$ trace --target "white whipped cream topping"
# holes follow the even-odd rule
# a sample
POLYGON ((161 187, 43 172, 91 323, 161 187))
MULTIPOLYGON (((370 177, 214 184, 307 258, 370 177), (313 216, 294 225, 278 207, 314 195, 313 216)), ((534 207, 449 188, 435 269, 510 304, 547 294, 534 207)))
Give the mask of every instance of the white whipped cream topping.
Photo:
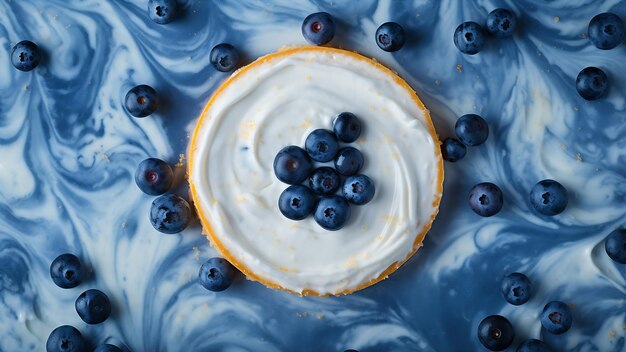
POLYGON ((292 291, 312 290, 321 295, 350 291, 376 278, 393 264, 406 258, 413 250, 416 239, 431 222, 431 216, 437 211, 440 182, 438 174, 441 163, 438 142, 431 136, 424 111, 415 103, 407 89, 396 82, 388 72, 370 63, 336 51, 307 50, 276 57, 251 69, 235 73, 234 78, 212 103, 198 129, 191 156, 193 162, 189 177, 197 196, 196 205, 208 221, 214 235, 233 257, 261 279, 292 291), (363 152, 365 164, 361 172, 372 178, 376 187, 376 195, 371 202, 363 206, 352 206, 352 217, 343 229, 333 232, 324 230, 310 217, 302 221, 290 221, 280 213, 277 203, 280 193, 289 186, 276 179, 273 170, 273 160, 279 150, 288 145, 304 146, 305 137, 316 128, 332 129, 333 118, 342 111, 352 112, 360 118, 363 128, 362 136, 352 145, 363 152))

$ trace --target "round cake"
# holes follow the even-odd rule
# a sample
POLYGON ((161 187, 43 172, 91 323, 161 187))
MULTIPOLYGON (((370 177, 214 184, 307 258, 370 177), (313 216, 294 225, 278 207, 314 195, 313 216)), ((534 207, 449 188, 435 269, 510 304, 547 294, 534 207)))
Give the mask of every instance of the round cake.
POLYGON ((199 119, 190 144, 188 177, 195 208, 210 240, 220 253, 247 276, 268 286, 304 295, 330 295, 347 294, 371 285, 385 278, 399 267, 419 248, 437 213, 442 193, 443 169, 439 141, 428 112, 409 85, 393 72, 380 64, 356 53, 325 47, 294 47, 262 57, 234 73, 212 96, 199 119), (343 111, 358 115, 363 127, 360 138, 351 144, 363 153, 365 161, 362 171, 376 183, 376 194, 368 205, 351 207, 351 219, 339 231, 328 231, 318 226, 312 218, 296 221, 285 218, 278 209, 278 198, 287 185, 278 180, 273 171, 274 156, 283 148, 290 145, 303 146, 306 138, 314 129, 330 129, 336 116, 343 111))

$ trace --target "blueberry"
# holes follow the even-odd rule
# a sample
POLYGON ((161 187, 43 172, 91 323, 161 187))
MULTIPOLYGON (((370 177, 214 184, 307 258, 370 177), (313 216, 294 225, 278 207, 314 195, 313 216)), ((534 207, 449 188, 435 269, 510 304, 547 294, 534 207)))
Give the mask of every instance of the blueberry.
POLYGON ((364 162, 363 156, 359 150, 352 147, 345 147, 340 149, 335 159, 335 167, 338 173, 345 176, 349 176, 357 174, 362 167, 364 162))
POLYGON ((593 17, 589 24, 588 31, 588 36, 591 42, 598 48, 604 50, 612 49, 619 45, 623 41, 625 29, 624 24, 621 18, 615 14, 611 13, 602 13, 593 17))
POLYGON ((288 184, 300 184, 308 178, 312 169, 312 165, 308 155, 302 148, 295 146, 288 146, 279 151, 274 160, 273 166, 276 177, 281 181, 288 184))
POLYGON ((357 116, 352 113, 348 112, 341 112, 336 118, 333 123, 333 130, 338 139, 344 142, 349 143, 356 141, 359 137, 361 133, 361 123, 357 116))
POLYGON ((199 283, 206 289, 215 292, 225 291, 232 283, 234 278, 237 273, 237 269, 225 259, 217 257, 209 258, 205 263, 203 263, 199 271, 198 276, 199 283))
POLYGON ((139 117, 145 117, 153 113, 157 110, 159 103, 157 92, 151 87, 147 85, 139 85, 134 87, 126 94, 125 101, 125 106, 127 110, 132 116, 139 117))
POLYGON ((576 79, 576 89, 580 96, 587 100, 596 100, 603 96, 607 92, 609 84, 607 75, 600 69, 596 67, 585 67, 578 75, 576 79))
POLYGON ((487 31, 496 37, 500 38, 512 36, 516 28, 517 20, 514 14, 510 10, 499 8, 492 11, 487 17, 486 23, 486 27, 487 31))
POLYGON ((474 22, 464 22, 457 27, 454 34, 454 45, 463 53, 473 55, 479 52, 483 47, 485 43, 485 36, 483 28, 478 24, 474 22))
POLYGON ((609 257, 613 260, 617 262, 622 264, 626 264, 626 229, 618 229, 613 231, 606 237, 605 244, 605 250, 609 257))
POLYGON ((61 254, 52 261, 50 268, 50 274, 52 279, 57 286, 67 289, 76 287, 83 281, 85 274, 80 261, 74 254, 61 254))
POLYGON ((492 183, 486 182, 475 185, 471 190, 469 196, 469 204, 473 211, 477 214, 484 217, 489 217, 498 213, 503 206, 503 196, 499 187, 492 183))
POLYGON ((327 162, 333 160, 336 155, 339 148, 339 144, 335 135, 330 130, 318 129, 310 133, 307 137, 305 143, 305 148, 311 159, 320 162, 327 162))
POLYGON ((40 62, 41 58, 40 50, 36 44, 32 42, 27 40, 23 40, 16 44, 13 48, 11 57, 13 66, 17 69, 21 71, 30 71, 37 67, 40 62))
POLYGON ((346 179, 343 186, 342 192, 347 201, 353 204, 358 205, 363 205, 369 202, 373 199, 375 192, 375 187, 374 183, 368 176, 364 175, 358 175, 354 176, 351 176, 346 179))
POLYGON ((150 222, 157 231, 168 234, 174 234, 183 231, 189 224, 192 218, 192 212, 190 206, 186 200, 178 195, 171 194, 167 194, 157 197, 152 203, 150 214, 150 222))
POLYGON ((308 215, 312 213, 316 203, 316 200, 314 195, 309 188, 301 185, 291 185, 280 194, 279 201, 279 210, 284 216, 292 220, 300 220, 305 219, 308 215))
POLYGON ((327 195, 335 193, 339 189, 341 182, 340 177, 334 169, 330 167, 321 167, 314 170, 309 179, 309 186, 314 193, 322 195, 327 195))
POLYGON ((223 72, 227 72, 231 71, 236 68, 240 60, 240 55, 236 48, 230 44, 225 43, 221 43, 213 47, 210 53, 210 61, 213 66, 219 71, 223 72))
POLYGON ((489 128, 487 123, 481 116, 474 114, 467 114, 460 117, 455 124, 455 133, 460 141, 467 146, 477 146, 483 144, 487 139, 489 135, 489 128))
POLYGON ((389 52, 393 52, 398 50, 402 48, 405 43, 405 33, 403 28, 400 24, 393 22, 387 22, 380 25, 376 31, 375 37, 376 42, 380 49, 389 52))
POLYGON ((540 317, 543 328, 547 331, 553 334, 563 334, 571 328, 572 322, 572 315, 570 307, 564 303, 559 301, 554 301, 547 303, 540 317))
POLYGON ((455 162, 464 158, 466 154, 466 146, 456 139, 452 138, 448 138, 443 141, 441 148, 442 155, 445 160, 451 162, 455 162))
POLYGON ((527 276, 520 273, 515 272, 505 276, 502 281, 501 286, 501 291, 506 301, 513 305, 521 305, 527 302, 531 298, 532 292, 532 287, 531 282, 527 276))
POLYGON ((517 347, 516 352, 550 352, 552 351, 548 345, 544 342, 540 340, 534 339, 529 339, 524 341, 517 347))
POLYGON ((159 159, 153 158, 149 158, 142 161, 138 166, 135 173, 135 181, 140 190, 146 194, 155 196, 160 195, 168 191, 173 183, 174 175, 173 171, 169 164, 159 159))
POLYGON ((350 206, 345 198, 335 195, 331 196, 323 197, 319 200, 314 213, 314 220, 323 228, 330 231, 335 231, 343 228, 349 219, 351 214, 350 206))
POLYGON ((75 307, 78 314, 83 321, 89 324, 98 324, 104 322, 109 316, 111 312, 111 304, 106 294, 96 289, 91 289, 82 293, 76 300, 75 307))
POLYGON ((314 45, 323 45, 331 41, 335 34, 335 24, 331 15, 325 12, 319 12, 308 15, 304 20, 302 24, 302 34, 307 41, 314 45))
POLYGON ((93 352, 122 352, 122 350, 118 347, 114 345, 108 344, 101 344, 97 346, 93 352))
POLYGON ((175 0, 149 0, 148 5, 148 12, 150 17, 155 23, 162 24, 166 24, 172 21, 176 14, 177 8, 177 4, 175 0))
POLYGON ((85 342, 80 332, 72 326, 64 325, 56 328, 51 332, 46 343, 46 352, 83 352, 85 348, 85 342))
POLYGON ((501 351, 506 349, 512 344, 515 335, 513 327, 509 321, 505 317, 498 315, 492 315, 483 319, 480 323, 478 329, 478 338, 484 347, 492 351, 501 351))
POLYGON ((530 203, 535 210, 541 214, 548 216, 553 216, 559 214, 565 210, 568 202, 568 195, 566 189, 561 184, 553 180, 547 179, 538 182, 532 189, 530 193, 530 203))

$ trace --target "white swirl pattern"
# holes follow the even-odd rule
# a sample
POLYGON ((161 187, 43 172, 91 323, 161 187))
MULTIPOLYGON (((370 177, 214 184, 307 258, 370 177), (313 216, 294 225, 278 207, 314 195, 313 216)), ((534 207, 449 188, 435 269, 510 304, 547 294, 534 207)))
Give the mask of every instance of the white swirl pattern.
POLYGON ((598 51, 582 36, 592 15, 610 10, 626 19, 626 3, 619 0, 495 1, 330 1, 180 1, 185 16, 163 27, 146 18, 146 1, 4 0, 0 2, 0 262, 0 351, 42 351, 49 332, 60 324, 75 324, 93 344, 108 341, 126 345, 131 351, 288 351, 292 350, 337 351, 352 347, 361 351, 455 351, 480 349, 475 332, 479 321, 488 314, 505 314, 514 324, 518 338, 542 337, 557 351, 624 351, 626 308, 624 304, 626 269, 606 259, 602 240, 613 229, 626 225, 626 84, 626 44, 610 51, 598 51), (420 253, 390 278, 370 288, 345 297, 302 298, 240 279, 226 292, 213 294, 194 283, 200 261, 214 255, 196 224, 180 235, 158 235, 146 218, 151 200, 135 187, 132 177, 136 164, 145 157, 161 157, 175 164, 185 151, 195 120, 214 88, 226 77, 209 66, 209 50, 217 43, 228 40, 243 51, 248 61, 287 44, 304 44, 299 23, 310 11, 326 10, 338 18, 337 39, 331 44, 363 52, 398 71, 414 87, 431 112, 441 138, 452 135, 455 118, 466 113, 480 113, 489 121, 492 134, 484 146, 469 149, 466 159, 447 166, 441 211, 420 253), (452 44, 453 29, 464 20, 483 21, 490 9, 505 5, 520 15, 520 29, 512 40, 490 40, 485 50, 476 56, 462 56, 452 44), (532 184, 545 177, 561 181, 572 194, 566 213, 548 220, 531 213, 527 199, 532 184), (77 289, 59 290, 48 277, 49 262, 61 252, 74 252, 94 270, 89 280, 77 289), (114 314, 103 324, 87 327, 74 312, 73 303, 82 290, 93 287, 105 291, 114 303, 114 314), (140 120, 127 116, 121 104, 125 91, 139 82, 154 86, 166 100, 156 116, 140 120), (473 184, 484 181, 496 182, 505 191, 504 211, 490 219, 479 218, 466 206, 466 194, 473 184), (586 102, 576 94, 573 83, 578 71, 591 64, 603 68, 611 77, 610 95, 600 101, 586 102), (545 302, 556 298, 574 305, 574 327, 558 337, 542 333, 537 317, 545 302), (498 290, 500 277, 511 271, 525 271, 539 288, 531 302, 517 308, 505 303, 498 290), (37 42, 48 55, 33 73, 19 72, 10 66, 10 47, 24 38, 37 42), (401 22, 410 35, 407 46, 395 54, 381 52, 371 38, 378 24, 390 20, 401 22))

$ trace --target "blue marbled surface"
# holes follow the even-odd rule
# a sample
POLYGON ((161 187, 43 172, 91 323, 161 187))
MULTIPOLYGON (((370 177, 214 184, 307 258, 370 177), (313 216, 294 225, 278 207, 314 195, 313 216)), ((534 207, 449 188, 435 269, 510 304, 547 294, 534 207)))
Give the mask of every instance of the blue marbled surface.
POLYGON ((626 2, 617 0, 495 1, 462 0, 366 1, 307 1, 279 0, 179 1, 185 14, 169 25, 156 25, 147 17, 147 1, 0 0, 0 351, 42 351, 49 332, 62 323, 76 326, 94 345, 105 341, 127 346, 132 351, 342 351, 348 347, 364 351, 483 351, 476 337, 477 324, 488 314, 503 314, 513 322, 518 338, 543 338, 557 351, 624 351, 626 330, 626 268, 613 263, 604 253, 603 238, 612 230, 626 224, 626 44, 608 52, 596 49, 584 36, 590 18, 609 9, 626 19, 626 2), (248 61, 288 44, 305 44, 299 29, 303 17, 320 9, 330 12, 339 22, 333 45, 359 51, 396 69, 414 87, 432 113, 440 137, 451 136, 455 119, 465 113, 480 113, 490 123, 491 136, 485 145, 469 149, 466 159, 447 165, 442 209, 421 251, 386 281, 346 297, 303 298, 240 279, 224 293, 209 293, 194 281, 202 261, 216 254, 202 235, 198 223, 179 235, 160 235, 149 225, 148 212, 152 198, 141 193, 132 181, 136 165, 145 157, 159 157, 179 165, 179 193, 186 193, 182 177, 189 134, 205 102, 226 75, 215 71, 209 64, 209 50, 224 40, 242 49, 248 61), (484 21, 488 12, 501 5, 518 13, 520 27, 513 39, 489 40, 486 50, 474 56, 461 55, 451 42, 454 29, 463 20, 484 21), (544 177, 558 180, 570 191, 570 205, 563 215, 543 219, 529 210, 528 193, 533 184, 544 177), (93 271, 88 281, 77 288, 64 291, 53 284, 48 271, 51 260, 63 252, 77 253, 93 271), (466 206, 467 193, 473 184, 485 181, 497 183, 506 195, 504 211, 491 218, 479 218, 466 206), (112 318, 92 327, 82 322, 73 309, 75 297, 90 287, 107 292, 114 306, 112 318), (126 91, 135 84, 152 84, 165 101, 156 115, 143 119, 130 118, 121 105, 126 91), (610 95, 596 102, 586 102, 575 92, 574 81, 580 69, 594 64, 610 75, 610 95), (542 332, 538 317, 545 303, 558 298, 573 306, 574 324, 570 332, 556 337, 542 332), (513 270, 528 274, 538 289, 529 303, 518 307, 508 305, 499 294, 500 278, 513 270), (23 39, 35 40, 46 53, 45 61, 33 72, 19 72, 10 65, 11 46, 23 39), (380 51, 372 39, 377 25, 390 20, 399 21, 409 33, 407 45, 394 55, 380 51))

